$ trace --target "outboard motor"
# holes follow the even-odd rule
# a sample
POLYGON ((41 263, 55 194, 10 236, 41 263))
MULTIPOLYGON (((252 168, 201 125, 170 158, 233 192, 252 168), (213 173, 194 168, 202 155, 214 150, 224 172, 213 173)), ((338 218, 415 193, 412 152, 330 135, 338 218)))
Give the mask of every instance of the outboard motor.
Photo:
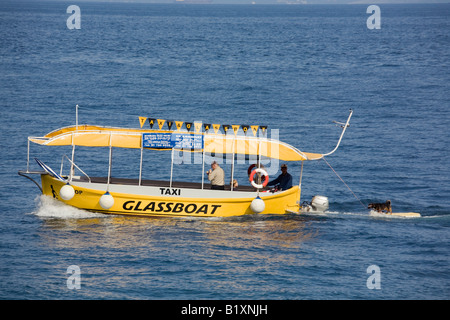
POLYGON ((324 196, 317 195, 313 197, 311 202, 304 201, 302 205, 301 211, 304 212, 323 212, 329 209, 329 204, 328 197, 324 196))
POLYGON ((329 209, 329 202, 327 197, 325 196, 323 196, 317 195, 312 198, 311 205, 314 210, 314 211, 318 211, 323 212, 329 209))

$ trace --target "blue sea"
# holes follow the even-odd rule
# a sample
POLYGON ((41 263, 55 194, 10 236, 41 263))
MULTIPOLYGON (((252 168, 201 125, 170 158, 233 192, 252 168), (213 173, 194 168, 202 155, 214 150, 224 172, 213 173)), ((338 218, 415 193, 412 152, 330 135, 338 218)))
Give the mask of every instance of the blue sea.
MULTIPOLYGON (((367 5, 219 5, 151 4, 42 1, 1 1, 0 6, 0 164, 0 299, 230 300, 427 299, 450 299, 450 104, 450 4, 380 4, 381 29, 368 29, 367 5), (330 209, 324 214, 252 215, 230 218, 140 218, 104 215, 75 209, 41 196, 36 185, 16 173, 27 168, 27 136, 42 136, 55 129, 75 124, 75 106, 79 104, 79 123, 139 128, 139 116, 182 121, 228 124, 268 125, 269 134, 278 134, 280 139, 306 152, 327 153, 335 147, 342 128, 332 121, 345 122, 351 108, 354 116, 338 150, 326 159, 346 186, 323 160, 304 163, 302 201, 310 201, 315 194, 329 197, 330 209), (369 215, 366 204, 391 200, 394 212, 421 212, 421 218, 400 218, 369 215), (67 8, 75 3, 80 9, 81 29, 69 29, 67 8)), ((75 161, 88 175, 107 175, 108 148, 81 148, 76 149, 75 161)), ((138 178, 140 150, 113 150, 112 176, 138 178)), ((170 174, 170 152, 149 152, 144 155, 143 178, 167 180, 170 174)), ((58 171, 63 154, 71 155, 71 148, 31 146, 30 153, 58 171)), ((177 180, 200 182, 202 175, 199 164, 175 165, 174 174, 177 180)), ((248 161, 235 166, 240 184, 245 185, 248 161)), ((300 163, 287 163, 295 182, 299 181, 300 163)), ((224 162, 225 175, 230 176, 230 165, 224 162)), ((33 160, 30 170, 39 170, 33 160)))

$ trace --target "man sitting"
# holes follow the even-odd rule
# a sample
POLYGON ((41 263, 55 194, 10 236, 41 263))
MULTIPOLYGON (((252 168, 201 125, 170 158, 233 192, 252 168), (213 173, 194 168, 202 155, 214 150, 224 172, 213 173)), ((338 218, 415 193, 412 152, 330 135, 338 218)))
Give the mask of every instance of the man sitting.
POLYGON ((279 190, 286 190, 292 187, 292 177, 287 171, 287 165, 282 163, 281 168, 282 173, 275 179, 267 184, 268 186, 279 185, 279 190))

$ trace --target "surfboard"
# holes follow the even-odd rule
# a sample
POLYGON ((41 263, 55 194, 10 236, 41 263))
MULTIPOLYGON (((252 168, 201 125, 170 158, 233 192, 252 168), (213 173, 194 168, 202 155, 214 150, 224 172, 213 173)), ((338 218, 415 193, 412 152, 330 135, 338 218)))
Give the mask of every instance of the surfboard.
POLYGON ((421 217, 421 214, 420 213, 412 212, 404 212, 400 213, 392 213, 393 216, 410 217, 421 217))
POLYGON ((386 213, 382 212, 377 212, 373 210, 371 210, 370 213, 370 215, 374 216, 385 217, 406 217, 410 218, 417 217, 421 217, 421 215, 420 213, 412 212, 398 212, 396 213, 394 212, 391 214, 386 213))

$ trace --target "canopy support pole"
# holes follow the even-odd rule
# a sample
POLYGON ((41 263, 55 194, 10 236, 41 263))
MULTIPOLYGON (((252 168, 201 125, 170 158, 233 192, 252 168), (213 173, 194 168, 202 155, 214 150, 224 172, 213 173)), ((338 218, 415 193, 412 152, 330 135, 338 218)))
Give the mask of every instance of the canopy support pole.
POLYGON ((107 192, 109 192, 109 188, 111 177, 112 159, 112 137, 110 133, 110 137, 109 154, 109 162, 108 171, 107 188, 107 192))
POLYGON ((205 152, 203 149, 202 156, 202 183, 201 188, 203 191, 204 187, 204 178, 205 170, 204 172, 205 156, 205 152))
POLYGON ((258 158, 257 165, 258 163, 258 168, 261 168, 261 142, 259 139, 258 146, 258 158))
POLYGON ((143 156, 143 145, 141 145, 141 149, 140 152, 141 150, 140 159, 140 164, 139 177, 139 181, 138 185, 141 186, 142 178, 142 172, 143 156))
POLYGON ((27 172, 29 172, 29 165, 30 149, 30 141, 28 138, 27 149, 27 172))
POLYGON ((69 181, 72 182, 73 174, 74 176, 74 162, 75 146, 74 139, 74 135, 72 132, 72 150, 71 163, 71 167, 70 172, 69 181))
MULTIPOLYGON (((72 132, 72 155, 71 160, 72 162, 70 172, 70 176, 69 181, 72 182, 72 180, 74 173, 75 168, 74 167, 74 155, 75 151, 74 136, 72 132)), ((78 131, 78 109, 79 107, 77 103, 76 108, 76 131, 78 131)))
MULTIPOLYGON (((261 139, 260 141, 258 137, 259 142, 258 143, 258 154, 257 165, 260 170, 261 166, 261 139)), ((258 183, 258 184, 262 184, 261 173, 257 173, 258 183)), ((259 197, 260 190, 258 187, 257 192, 257 197, 259 197)), ((268 179, 268 177, 265 178, 268 179)))
POLYGON ((234 161, 235 155, 235 139, 233 139, 232 148, 233 148, 232 157, 231 177, 230 186, 231 186, 230 190, 233 191, 234 187, 234 169, 235 165, 234 161))
POLYGON ((78 109, 79 107, 77 103, 76 108, 76 130, 78 130, 78 109))
POLYGON ((301 168, 300 177, 299 184, 299 188, 301 188, 302 182, 303 169, 304 161, 301 161, 301 168))
POLYGON ((172 185, 173 169, 174 151, 174 148, 172 148, 171 159, 171 165, 170 180, 170 184, 169 186, 171 189, 172 185))

